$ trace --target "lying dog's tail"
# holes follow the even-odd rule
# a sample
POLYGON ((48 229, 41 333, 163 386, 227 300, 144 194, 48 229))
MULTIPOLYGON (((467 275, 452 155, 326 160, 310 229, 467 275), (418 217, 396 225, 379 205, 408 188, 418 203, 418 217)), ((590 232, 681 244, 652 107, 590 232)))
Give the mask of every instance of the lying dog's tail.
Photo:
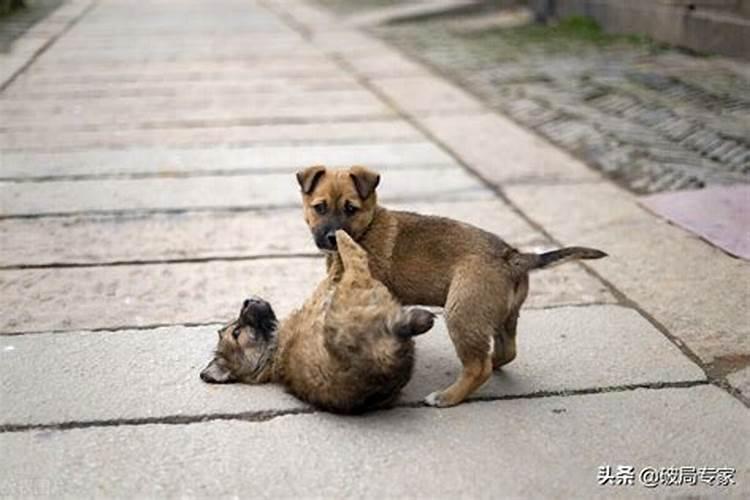
POLYGON ((529 253, 518 254, 521 260, 521 265, 529 271, 539 269, 549 268, 569 261, 576 260, 598 259, 608 256, 605 252, 595 249, 583 247, 565 247, 560 249, 539 254, 529 253))

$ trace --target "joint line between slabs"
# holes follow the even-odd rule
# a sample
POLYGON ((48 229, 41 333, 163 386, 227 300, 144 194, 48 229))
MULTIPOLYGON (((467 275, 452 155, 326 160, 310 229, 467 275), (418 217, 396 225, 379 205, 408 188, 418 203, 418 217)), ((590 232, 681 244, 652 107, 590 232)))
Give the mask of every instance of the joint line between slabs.
MULTIPOLYGON (((261 423, 279 417, 293 415, 308 415, 326 412, 310 407, 285 410, 268 410, 234 413, 220 413, 201 415, 170 415, 162 417, 130 418, 81 421, 71 421, 59 423, 39 424, 0 424, 0 434, 33 431, 59 431, 90 428, 149 425, 186 425, 223 420, 230 420, 261 423)), ((543 391, 525 394, 481 397, 472 398, 461 404, 477 404, 490 402, 561 397, 628 392, 640 389, 683 389, 712 384, 709 380, 689 380, 674 382, 657 382, 567 390, 543 391)), ((409 402, 394 405, 391 409, 413 409, 422 408, 443 411, 429 406, 422 402, 409 402)))
MULTIPOLYGON (((278 167, 209 169, 203 170, 199 169, 165 172, 129 172, 63 174, 32 177, 0 177, 0 182, 7 182, 19 184, 40 184, 58 182, 126 180, 171 179, 189 179, 207 177, 247 177, 294 174, 301 167, 290 165, 278 167)), ((456 169, 460 167, 454 163, 415 163, 411 164, 391 165, 384 166, 383 170, 400 171, 423 170, 427 171, 456 169)))
MULTIPOLYGON (((203 206, 178 208, 170 207, 163 208, 109 209, 87 209, 63 212, 23 213, 0 215, 0 221, 20 219, 67 218, 75 218, 85 216, 124 216, 169 215, 200 213, 232 213, 261 212, 296 209, 301 209, 301 204, 297 203, 277 204, 249 206, 203 206)), ((455 203, 485 201, 489 199, 485 197, 490 194, 484 186, 478 185, 474 187, 467 187, 421 196, 399 196, 387 198, 389 203, 410 203, 427 202, 455 203)))
MULTIPOLYGON (((117 333, 130 331, 147 330, 162 328, 189 328, 219 325, 225 324, 220 320, 205 322, 160 323, 155 323, 144 325, 121 325, 101 327, 60 330, 34 330, 30 331, 0 332, 0 338, 5 337, 12 337, 28 335, 55 334, 66 334, 99 332, 110 333, 117 333)), ((595 307, 612 306, 625 307, 620 304, 611 302, 591 301, 593 302, 570 304, 558 304, 545 306, 524 308, 525 311, 543 311, 566 308, 576 308, 595 307)), ((437 308, 436 315, 443 316, 442 308, 437 308)))
POLYGON ((35 264, 21 264, 0 266, 1 271, 52 269, 116 267, 124 266, 185 264, 219 262, 253 261, 258 260, 299 259, 316 259, 324 257, 322 253, 301 253, 240 255, 228 256, 213 256, 189 258, 159 259, 129 260, 94 262, 55 262, 35 264))

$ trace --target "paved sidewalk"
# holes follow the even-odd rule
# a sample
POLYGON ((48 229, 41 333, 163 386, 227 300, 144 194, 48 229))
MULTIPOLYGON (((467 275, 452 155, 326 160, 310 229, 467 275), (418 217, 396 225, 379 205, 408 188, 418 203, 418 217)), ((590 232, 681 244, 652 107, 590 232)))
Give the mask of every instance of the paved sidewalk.
POLYGON ((183 0, 177 1, 71 0, 17 40, 9 54, 0 54, 0 348, 0 496, 178 496, 556 497, 702 495, 750 496, 749 416, 750 386, 750 267, 643 210, 632 195, 616 187, 572 157, 492 111, 477 99, 391 48, 310 3, 294 0, 183 0), (323 273, 323 263, 302 223, 294 170, 313 162, 339 166, 363 162, 382 171, 381 198, 387 205, 449 216, 476 224, 527 250, 574 243, 602 248, 612 256, 588 265, 569 265, 533 275, 530 297, 520 319, 519 357, 461 407, 439 410, 420 404, 429 392, 452 381, 460 367, 442 322, 418 341, 418 367, 397 408, 351 419, 315 411, 274 386, 208 386, 197 377, 212 352, 217 324, 233 315, 244 296, 262 294, 283 314, 301 303, 323 273), (644 487, 640 470, 680 467, 736 468, 733 485, 720 485, 715 471, 701 469, 697 485, 644 487), (633 485, 598 485, 601 466, 633 466, 633 485))

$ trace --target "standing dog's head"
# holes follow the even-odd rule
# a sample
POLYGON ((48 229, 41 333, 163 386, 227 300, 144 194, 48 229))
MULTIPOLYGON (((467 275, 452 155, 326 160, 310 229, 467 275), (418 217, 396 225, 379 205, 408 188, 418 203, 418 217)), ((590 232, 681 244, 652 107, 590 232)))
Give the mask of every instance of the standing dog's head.
POLYGON ((366 231, 373 219, 377 202, 376 189, 380 179, 379 174, 363 166, 355 166, 345 169, 328 169, 323 166, 312 166, 297 172, 297 179, 301 188, 304 210, 304 217, 313 235, 317 247, 323 250, 332 251, 336 249, 336 231, 342 229, 356 240, 366 231))
POLYGON ((238 319, 219 329, 218 334, 219 338, 214 357, 200 373, 200 377, 203 381, 211 383, 230 383, 234 382, 259 383, 268 381, 276 345, 275 337, 277 324, 275 313, 267 301, 255 298, 245 300, 238 319))

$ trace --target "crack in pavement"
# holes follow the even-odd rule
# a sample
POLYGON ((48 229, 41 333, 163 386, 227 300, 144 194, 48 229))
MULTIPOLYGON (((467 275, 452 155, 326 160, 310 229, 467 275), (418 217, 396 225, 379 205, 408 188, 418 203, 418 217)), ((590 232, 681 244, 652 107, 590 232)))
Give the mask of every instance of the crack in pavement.
POLYGON ((95 268, 146 265, 181 264, 186 264, 216 262, 225 262, 286 259, 319 259, 324 257, 324 253, 301 253, 257 254, 247 255, 213 256, 185 258, 144 259, 138 260, 105 261, 97 262, 56 262, 33 264, 0 265, 0 271, 21 270, 84 268, 95 268))
MULTIPOLYGON (((155 323, 144 325, 123 325, 91 328, 77 329, 41 330, 19 331, 0 332, 0 338, 7 337, 13 337, 26 335, 82 333, 97 332, 114 333, 125 332, 133 330, 146 330, 175 327, 176 328, 186 328, 216 326, 221 326, 227 323, 223 320, 215 320, 217 321, 201 322, 165 323, 155 323)), ((621 304, 617 303, 602 301, 592 301, 588 302, 567 304, 556 304, 532 307, 524 307, 522 311, 540 311, 567 308, 582 308, 602 306, 615 306, 626 307, 621 304)), ((429 306, 429 307, 438 317, 443 315, 442 308, 429 306)))
MULTIPOLYGON (((232 177, 264 175, 293 174, 299 170, 300 166, 289 165, 285 166, 266 168, 250 168, 244 167, 236 168, 175 171, 155 172, 113 173, 56 175, 51 175, 32 177, 0 177, 0 182, 9 182, 29 184, 68 181, 113 180, 139 180, 144 179, 220 177, 232 177)), ((451 163, 425 163, 419 164, 392 166, 385 166, 382 170, 444 170, 458 167, 451 163)))
MULTIPOLYGON (((205 213, 209 212, 220 213, 264 212, 282 210, 301 209, 301 203, 290 203, 286 204, 255 205, 251 206, 215 206, 172 208, 109 209, 95 210, 83 210, 64 212, 22 213, 6 215, 0 215, 0 221, 19 219, 68 218, 74 218, 84 216, 126 216, 164 214, 174 215, 178 214, 205 213)), ((419 196, 400 196, 387 198, 387 202, 397 204, 427 202, 456 203, 475 201, 482 201, 487 189, 483 186, 447 190, 438 194, 419 196), (460 195, 462 193, 474 193, 481 196, 468 198, 460 195)))
MULTIPOLYGON (((327 412, 310 407, 283 410, 268 410, 234 413, 217 413, 201 415, 171 415, 160 417, 129 418, 63 422, 43 424, 0 424, 0 434, 33 431, 59 431, 100 427, 134 426, 145 425, 185 425, 223 420, 233 420, 249 422, 266 422, 278 417, 293 415, 307 415, 327 412)), ((688 380, 675 382, 656 382, 577 389, 565 389, 554 391, 541 391, 523 394, 480 397, 470 398, 461 404, 478 404, 486 402, 533 399, 541 399, 551 397, 564 397, 634 391, 640 389, 660 390, 665 389, 683 389, 712 384, 710 380, 688 380)), ((412 409, 425 408, 439 410, 422 402, 406 402, 394 405, 391 409, 412 409)))

